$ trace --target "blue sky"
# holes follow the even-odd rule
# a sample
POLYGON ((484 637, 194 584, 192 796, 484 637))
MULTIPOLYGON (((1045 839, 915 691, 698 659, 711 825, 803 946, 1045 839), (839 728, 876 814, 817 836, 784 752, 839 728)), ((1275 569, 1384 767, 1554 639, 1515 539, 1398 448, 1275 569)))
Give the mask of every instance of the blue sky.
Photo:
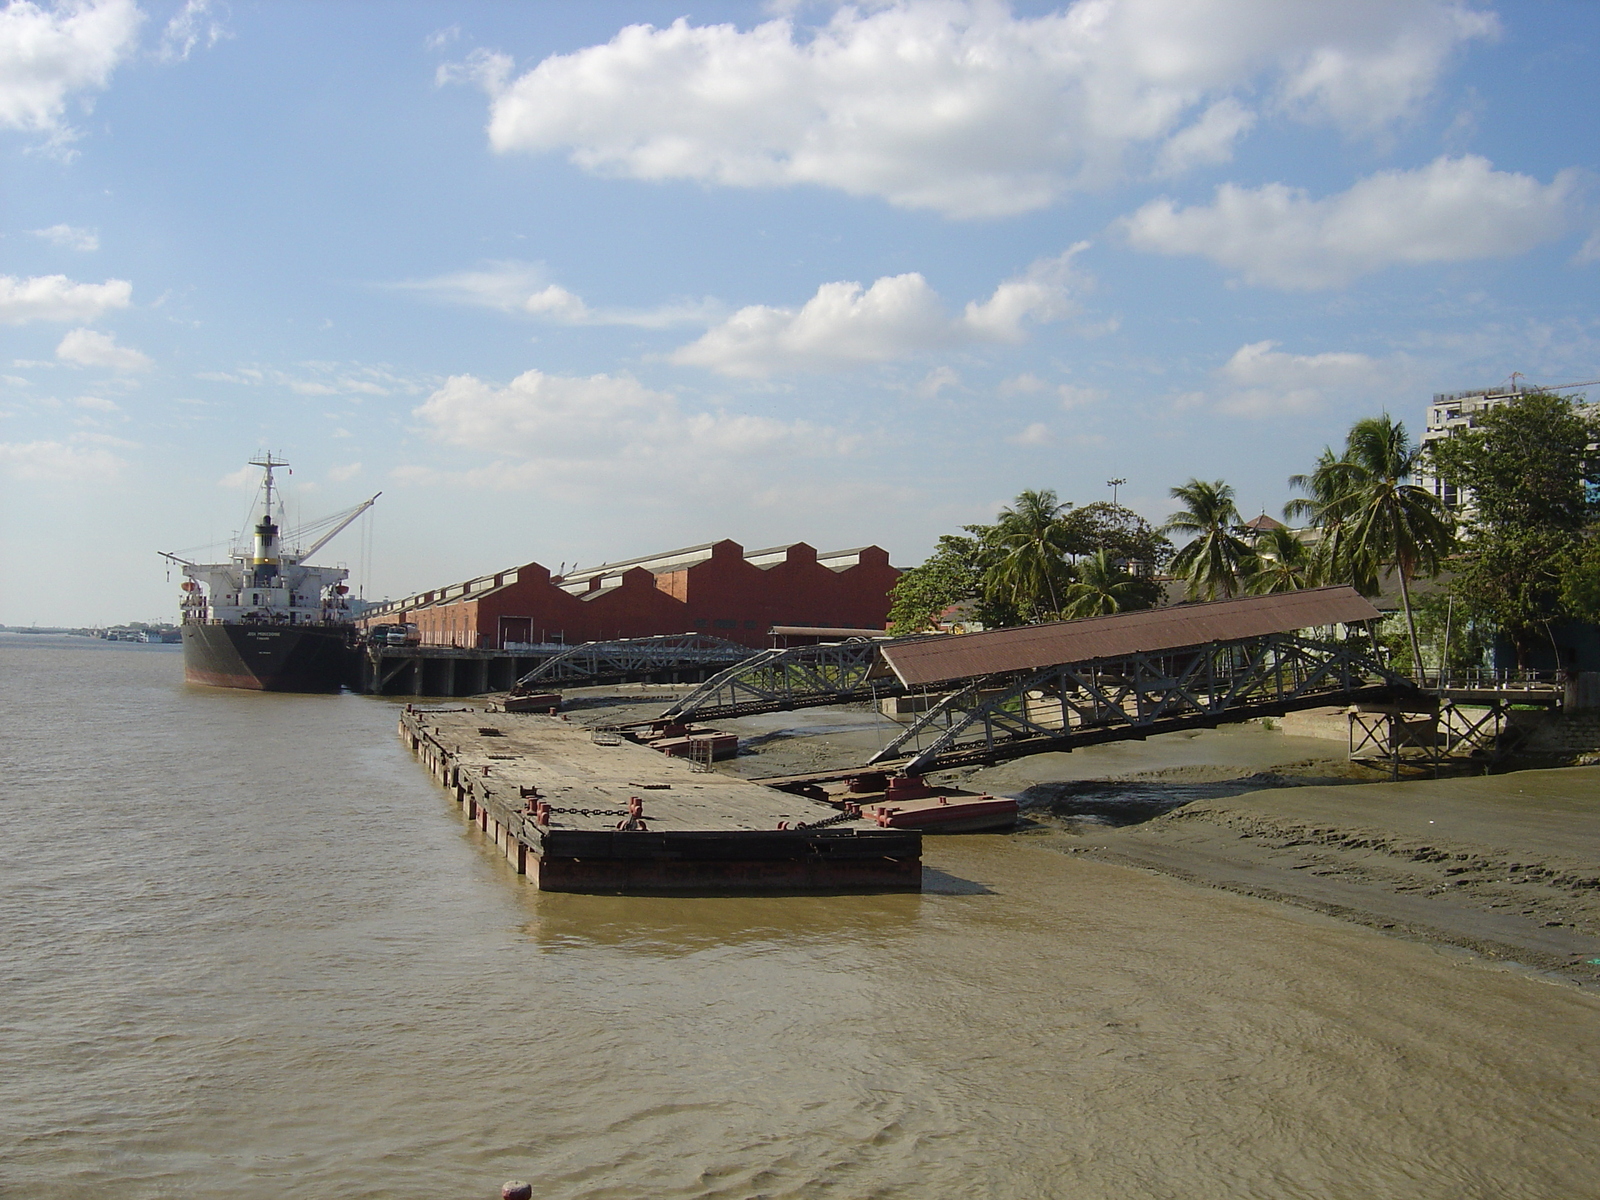
POLYGON ((0 623, 71 624, 171 617, 176 591, 153 552, 227 539, 250 500, 240 466, 264 446, 293 461, 294 506, 309 520, 378 492, 368 568, 354 530, 326 553, 359 569, 367 596, 394 595, 530 560, 588 564, 729 536, 755 547, 803 539, 825 550, 876 542, 912 566, 942 533, 987 517, 1023 487, 1049 487, 1076 504, 1119 495, 1153 520, 1169 512, 1167 489, 1194 476, 1232 482, 1246 513, 1282 508, 1286 482, 1358 417, 1387 409, 1418 429, 1430 394, 1525 378, 1553 385, 1600 378, 1599 4, 1080 0, 1074 4, 789 5, 100 2, 10 3, 0 18, 0 623))

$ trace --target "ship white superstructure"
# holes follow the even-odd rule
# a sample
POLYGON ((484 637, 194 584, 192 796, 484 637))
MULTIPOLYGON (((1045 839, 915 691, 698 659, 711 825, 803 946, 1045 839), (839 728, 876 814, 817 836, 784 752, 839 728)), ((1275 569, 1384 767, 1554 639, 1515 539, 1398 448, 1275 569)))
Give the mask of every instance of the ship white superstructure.
POLYGON ((253 514, 252 542, 247 546, 236 548, 226 563, 199 564, 168 553, 163 556, 179 565, 185 577, 181 610, 184 623, 301 625, 347 625, 352 622, 344 582, 350 573, 346 568, 312 566, 306 562, 374 503, 378 495, 324 523, 333 525, 307 549, 286 550, 282 544, 278 513, 281 503, 275 491, 273 471, 289 464, 266 455, 250 464, 264 468, 260 500, 253 514))

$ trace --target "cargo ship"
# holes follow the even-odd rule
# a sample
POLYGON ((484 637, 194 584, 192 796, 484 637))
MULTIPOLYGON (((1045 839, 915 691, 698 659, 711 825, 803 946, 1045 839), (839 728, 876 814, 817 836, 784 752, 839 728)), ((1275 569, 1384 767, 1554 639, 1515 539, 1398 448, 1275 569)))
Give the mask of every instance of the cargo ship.
POLYGON ((277 692, 337 692, 346 678, 355 635, 344 568, 310 566, 307 561, 374 504, 376 495, 350 510, 311 524, 300 535, 319 534, 307 549, 285 549, 281 529, 281 497, 274 484, 274 470, 290 465, 267 454, 250 462, 263 470, 261 489, 250 518, 251 542, 232 549, 228 563, 195 563, 171 553, 160 554, 182 569, 181 631, 186 681, 196 684, 277 692))

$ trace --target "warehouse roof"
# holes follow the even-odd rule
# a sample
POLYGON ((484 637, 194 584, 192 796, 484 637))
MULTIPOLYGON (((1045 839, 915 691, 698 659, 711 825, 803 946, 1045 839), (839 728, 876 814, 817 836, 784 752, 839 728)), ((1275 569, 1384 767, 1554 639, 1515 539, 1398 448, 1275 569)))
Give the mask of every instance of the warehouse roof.
POLYGON ((1165 651, 1300 629, 1378 618, 1379 610, 1349 586, 1333 586, 1280 594, 1175 606, 1085 619, 886 644, 881 652, 904 685, 914 686, 1142 653, 1165 651))

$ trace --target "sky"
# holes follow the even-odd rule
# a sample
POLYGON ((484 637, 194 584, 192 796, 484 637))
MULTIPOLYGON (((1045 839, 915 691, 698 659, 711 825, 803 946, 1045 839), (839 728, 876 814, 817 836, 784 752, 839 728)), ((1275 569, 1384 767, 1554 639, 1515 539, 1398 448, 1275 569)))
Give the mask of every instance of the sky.
POLYGON ((318 557, 350 565, 360 595, 392 597, 528 562, 589 565, 730 537, 753 549, 801 540, 825 551, 876 543, 910 567, 960 525, 988 520, 1023 488, 1050 488, 1075 505, 1116 497, 1157 523, 1173 510, 1168 490, 1194 477, 1231 483, 1245 517, 1282 510, 1288 485, 1359 418, 1387 411, 1418 433, 1432 394, 1521 381, 1557 385, 1600 379, 1600 3, 1417 0, 1079 0, 1071 4, 295 3, 290 0, 11 0, 0 8, 0 624, 75 625, 174 619, 178 585, 156 551, 208 553, 243 525, 263 448, 288 459, 291 526, 383 494, 368 517, 318 557))

